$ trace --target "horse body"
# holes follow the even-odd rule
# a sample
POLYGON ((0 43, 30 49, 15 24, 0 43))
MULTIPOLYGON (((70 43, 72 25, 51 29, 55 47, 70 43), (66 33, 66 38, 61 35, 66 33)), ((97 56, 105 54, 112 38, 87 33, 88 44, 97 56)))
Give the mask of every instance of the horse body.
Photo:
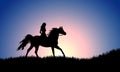
POLYGON ((58 46, 58 40, 59 34, 67 35, 66 34, 66 33, 63 29, 62 27, 58 28, 53 28, 49 34, 48 37, 37 36, 33 36, 29 34, 27 35, 26 36, 20 43, 22 44, 18 47, 18 50, 23 49, 24 49, 24 48, 29 42, 31 44, 27 51, 26 56, 27 56, 30 51, 34 46, 35 48, 35 53, 38 58, 38 54, 37 54, 39 46, 47 47, 51 47, 53 55, 54 56, 55 56, 54 52, 54 48, 55 48, 59 49, 62 53, 65 58, 65 55, 61 48, 58 46))

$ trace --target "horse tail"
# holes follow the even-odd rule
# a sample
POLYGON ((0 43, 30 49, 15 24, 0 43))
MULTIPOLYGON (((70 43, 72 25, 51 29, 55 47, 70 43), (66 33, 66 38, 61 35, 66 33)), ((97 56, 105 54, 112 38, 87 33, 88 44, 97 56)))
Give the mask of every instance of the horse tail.
POLYGON ((21 50, 25 49, 24 48, 30 41, 33 37, 33 36, 29 34, 28 33, 22 41, 20 41, 20 45, 17 50, 23 49, 21 50))

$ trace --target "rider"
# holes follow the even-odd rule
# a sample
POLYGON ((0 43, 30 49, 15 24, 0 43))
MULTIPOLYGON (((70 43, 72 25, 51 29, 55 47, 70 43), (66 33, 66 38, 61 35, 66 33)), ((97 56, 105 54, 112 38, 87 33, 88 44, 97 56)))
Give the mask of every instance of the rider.
POLYGON ((44 22, 41 26, 40 33, 42 37, 47 37, 45 31, 46 33, 46 23, 44 22))

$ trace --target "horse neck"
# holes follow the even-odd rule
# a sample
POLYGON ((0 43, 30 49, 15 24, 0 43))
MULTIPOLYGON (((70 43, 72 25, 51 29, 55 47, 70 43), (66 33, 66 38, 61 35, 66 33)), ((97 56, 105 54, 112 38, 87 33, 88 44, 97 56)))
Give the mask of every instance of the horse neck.
POLYGON ((58 32, 54 32, 52 33, 47 37, 50 39, 58 40, 59 34, 58 32))

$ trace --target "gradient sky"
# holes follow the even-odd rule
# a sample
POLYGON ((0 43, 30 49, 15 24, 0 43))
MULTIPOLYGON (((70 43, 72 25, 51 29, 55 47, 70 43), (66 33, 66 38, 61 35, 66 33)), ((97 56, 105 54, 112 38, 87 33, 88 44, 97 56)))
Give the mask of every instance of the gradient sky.
MULTIPOLYGON (((43 22, 47 23, 47 32, 48 34, 51 29, 51 28, 56 27, 63 26, 65 31, 67 32, 67 36, 60 36, 59 39, 59 45, 63 50, 68 57, 87 58, 89 58, 110 51, 110 50, 120 48, 120 1, 118 0, 0 0, 0 58, 14 57, 21 56, 25 55, 27 49, 30 45, 28 44, 23 51, 16 51, 17 47, 19 46, 19 42, 28 34, 36 35, 40 35, 39 34, 40 27, 43 22)), ((38 52, 40 57, 51 56, 52 54, 51 49, 49 48, 40 47, 38 52)), ((55 52, 56 56, 62 56, 61 52, 55 48, 55 52)), ((33 48, 29 55, 29 56, 33 55, 34 57, 34 48, 33 48)))

